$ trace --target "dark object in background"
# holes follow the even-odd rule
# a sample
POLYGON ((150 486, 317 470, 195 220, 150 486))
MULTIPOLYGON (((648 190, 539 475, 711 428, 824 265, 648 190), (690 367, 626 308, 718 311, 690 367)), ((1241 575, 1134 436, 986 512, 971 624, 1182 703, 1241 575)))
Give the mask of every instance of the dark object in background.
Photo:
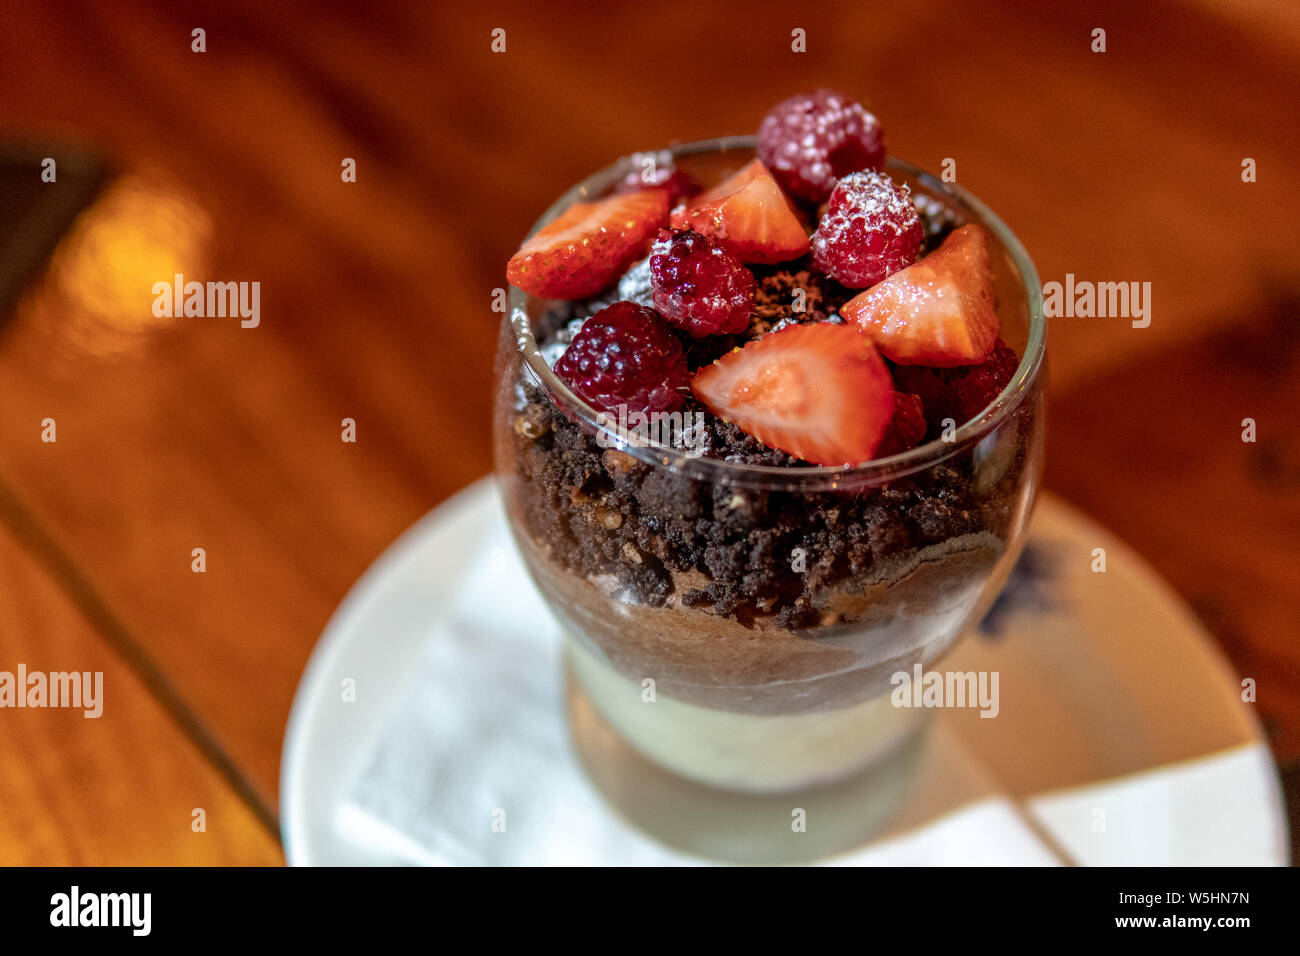
POLYGON ((81 149, 58 145, 43 146, 0 144, 0 328, 10 319, 12 307, 22 289, 41 267, 81 211, 91 204, 107 178, 108 168, 104 162, 81 149), (55 159, 55 182, 42 181, 43 161, 48 157, 55 159))

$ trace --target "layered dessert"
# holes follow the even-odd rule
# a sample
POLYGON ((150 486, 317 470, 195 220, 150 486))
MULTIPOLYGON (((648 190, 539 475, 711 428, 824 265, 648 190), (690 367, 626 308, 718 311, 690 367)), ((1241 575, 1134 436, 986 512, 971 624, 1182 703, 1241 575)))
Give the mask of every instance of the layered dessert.
POLYGON ((756 140, 686 147, 623 161, 567 195, 507 264, 514 308, 502 331, 495 448, 508 512, 527 566, 568 634, 570 669, 594 709, 645 757, 692 780, 735 790, 777 792, 831 782, 870 764, 909 730, 915 715, 890 705, 891 676, 936 659, 995 596, 1019 547, 1041 464, 1041 329, 1034 330, 1032 267, 1010 233, 973 199, 887 156, 879 121, 846 95, 824 89, 782 102, 762 120, 756 140))

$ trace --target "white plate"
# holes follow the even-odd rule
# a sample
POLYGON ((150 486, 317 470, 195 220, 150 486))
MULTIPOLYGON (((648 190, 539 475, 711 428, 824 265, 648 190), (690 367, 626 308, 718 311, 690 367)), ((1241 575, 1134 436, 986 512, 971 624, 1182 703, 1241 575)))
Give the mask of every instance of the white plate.
MULTIPOLYGON (((1092 864, 1287 863, 1289 852, 1278 779, 1251 704, 1241 701, 1240 680, 1184 604, 1136 555, 1106 532, 1049 495, 1041 499, 1032 523, 1029 547, 990 623, 997 627, 966 639, 943 663, 945 669, 999 671, 1002 696, 1018 703, 995 720, 980 720, 972 710, 938 713, 939 751, 961 751, 961 759, 927 759, 911 805, 882 839, 915 828, 994 793, 1011 797, 1027 824, 1066 862, 1092 864), (1096 548, 1105 549, 1106 572, 1093 571, 1096 548)), ((348 841, 335 828, 336 815, 443 610, 467 574, 465 555, 482 554, 485 539, 510 546, 495 484, 488 478, 458 493, 403 534, 359 580, 330 621, 300 681, 286 732, 281 771, 281 814, 286 857, 292 865, 379 865, 397 862, 390 852, 348 841), (357 700, 346 708, 336 706, 345 678, 356 681, 357 700)))

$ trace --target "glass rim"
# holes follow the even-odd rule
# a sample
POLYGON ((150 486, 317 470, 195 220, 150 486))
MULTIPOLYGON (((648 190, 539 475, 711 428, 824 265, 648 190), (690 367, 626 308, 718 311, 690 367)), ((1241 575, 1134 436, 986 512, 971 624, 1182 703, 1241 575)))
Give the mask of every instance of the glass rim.
MULTIPOLYGON (((972 447, 1000 425, 1031 391, 1043 362, 1047 338, 1041 283, 1034 264, 1018 238, 993 211, 971 193, 896 157, 887 157, 886 169, 902 173, 934 192, 948 195, 974 213, 977 221, 995 235, 1010 258, 1025 293, 1029 314, 1028 338, 1016 372, 996 398, 977 415, 958 425, 951 440, 934 439, 907 451, 857 464, 784 466, 751 464, 693 454, 671 446, 647 441, 630 442, 606 422, 610 418, 574 393, 546 362, 534 336, 527 311, 528 294, 514 285, 508 286, 509 318, 525 367, 568 414, 576 414, 597 436, 604 435, 606 447, 616 448, 649 465, 705 481, 723 481, 753 488, 816 490, 875 484, 911 475, 938 464, 972 447)), ((557 198, 527 233, 531 236, 575 202, 598 197, 636 167, 636 157, 668 152, 674 157, 755 149, 756 136, 744 135, 701 140, 627 156, 587 177, 557 198)))

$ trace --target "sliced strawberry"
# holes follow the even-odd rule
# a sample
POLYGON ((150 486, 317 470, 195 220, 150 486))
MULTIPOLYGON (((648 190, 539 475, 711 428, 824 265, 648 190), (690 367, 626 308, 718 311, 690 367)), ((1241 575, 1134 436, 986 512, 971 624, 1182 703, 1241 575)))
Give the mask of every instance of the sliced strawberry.
POLYGON ((988 233, 980 226, 972 224, 954 230, 934 253, 894 274, 855 297, 841 308, 842 317, 868 334, 886 357, 898 364, 949 367, 980 364, 991 354, 1001 326, 995 307, 993 275, 989 264, 988 233))
POLYGON ((578 202, 525 241, 508 263, 507 276, 510 282, 530 293, 546 298, 575 299, 588 297, 607 287, 644 254, 650 241, 663 224, 668 212, 669 195, 664 189, 647 189, 639 192, 615 195, 593 202, 578 202))
POLYGON ((691 383, 692 391, 711 411, 768 445, 813 463, 825 465, 855 464, 871 459, 894 412, 894 389, 890 374, 870 339, 851 326, 815 323, 790 326, 736 349, 696 373, 691 383))
POLYGON ((755 160, 723 182, 673 211, 672 224, 675 228, 691 228, 715 240, 742 262, 772 264, 800 257, 809 250, 809 238, 796 210, 761 161, 755 160))

